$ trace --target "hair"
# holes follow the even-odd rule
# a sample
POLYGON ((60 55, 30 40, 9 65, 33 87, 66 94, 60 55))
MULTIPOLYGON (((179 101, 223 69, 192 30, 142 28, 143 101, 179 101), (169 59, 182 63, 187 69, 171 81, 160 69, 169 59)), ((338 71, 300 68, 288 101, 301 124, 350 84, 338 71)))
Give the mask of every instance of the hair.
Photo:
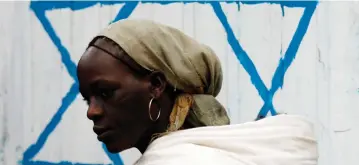
MULTIPOLYGON (((111 39, 107 37, 103 36, 97 36, 90 42, 87 48, 91 47, 92 46, 103 51, 120 61, 133 71, 134 76, 138 78, 142 78, 152 73, 151 72, 151 71, 146 69, 140 65, 128 55, 129 54, 122 49, 118 44, 111 39), (96 45, 97 44, 95 43, 99 41, 104 41, 109 44, 115 48, 115 51, 112 52, 101 47, 96 45)), ((167 86, 166 90, 170 92, 174 99, 177 95, 184 93, 182 91, 174 88, 171 84, 167 84, 167 86)))
POLYGON ((103 51, 112 56, 123 63, 129 68, 133 71, 134 75, 138 78, 142 78, 145 76, 150 74, 152 72, 144 68, 135 61, 116 43, 112 40, 104 36, 97 36, 99 37, 95 37, 90 43, 88 47, 88 48, 92 46, 103 51), (109 44, 116 49, 113 51, 112 52, 101 47, 96 45, 97 40, 98 41, 104 41, 109 44))

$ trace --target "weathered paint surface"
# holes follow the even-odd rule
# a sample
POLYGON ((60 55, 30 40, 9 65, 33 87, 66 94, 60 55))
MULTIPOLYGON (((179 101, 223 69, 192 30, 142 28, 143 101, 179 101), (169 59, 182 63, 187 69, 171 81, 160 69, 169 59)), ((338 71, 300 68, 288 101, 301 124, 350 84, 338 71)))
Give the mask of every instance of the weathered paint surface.
POLYGON ((0 164, 8 165, 19 164, 123 164, 131 164, 140 154, 135 150, 125 151, 119 155, 107 153, 105 148, 97 140, 91 128, 92 124, 86 117, 86 106, 78 92, 76 74, 76 64, 92 36, 112 21, 125 18, 141 18, 152 19, 178 28, 199 41, 212 47, 221 60, 224 73, 223 89, 218 98, 227 108, 233 123, 241 123, 253 120, 259 115, 282 113, 305 115, 315 123, 320 151, 320 165, 356 165, 359 161, 358 154, 359 124, 359 89, 359 2, 253 2, 237 3, 199 2, 148 2, 144 3, 130 2, 93 2, 1 2, 0 33, 1 31, 0 91, 0 164))

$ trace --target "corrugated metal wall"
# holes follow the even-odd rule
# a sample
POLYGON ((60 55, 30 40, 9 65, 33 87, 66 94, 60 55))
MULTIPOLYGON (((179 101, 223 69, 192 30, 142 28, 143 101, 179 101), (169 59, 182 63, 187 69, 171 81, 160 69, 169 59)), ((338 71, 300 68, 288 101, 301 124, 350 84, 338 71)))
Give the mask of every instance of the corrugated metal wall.
MULTIPOLYGON (((165 3, 161 2, 143 3, 132 2, 122 3, 102 2, 93 2, 0 2, 1 17, 0 72, 0 164, 8 165, 21 164, 61 164, 66 162, 88 164, 122 162, 117 155, 107 155, 91 130, 92 124, 86 117, 86 106, 74 85, 76 77, 75 72, 76 64, 92 36, 114 19, 131 18, 141 18, 152 19, 176 27, 213 48, 221 60, 224 72, 224 86, 218 99, 226 106, 233 122, 238 123, 254 120, 262 108, 264 114, 271 109, 279 112, 305 115, 315 123, 320 150, 320 165, 356 165, 359 161, 359 142, 359 109, 359 2, 276 2, 270 3, 260 2, 232 3, 165 3)), ((133 151, 121 153, 123 161, 130 164, 139 154, 133 151)))

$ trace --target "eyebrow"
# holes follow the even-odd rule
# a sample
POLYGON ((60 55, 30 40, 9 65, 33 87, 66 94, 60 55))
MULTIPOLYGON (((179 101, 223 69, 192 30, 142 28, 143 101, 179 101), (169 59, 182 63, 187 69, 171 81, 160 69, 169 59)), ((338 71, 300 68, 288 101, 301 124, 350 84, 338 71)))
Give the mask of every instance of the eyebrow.
POLYGON ((97 79, 90 83, 90 88, 105 86, 120 86, 119 84, 115 85, 115 83, 110 80, 104 79, 97 79))
MULTIPOLYGON (((121 86, 120 84, 116 84, 110 80, 104 79, 99 79, 95 80, 89 83, 89 87, 90 89, 102 87, 103 89, 103 86, 108 86, 110 88, 120 88, 121 86)), ((86 91, 83 87, 79 86, 79 92, 82 94, 88 95, 87 94, 85 91, 86 91)))

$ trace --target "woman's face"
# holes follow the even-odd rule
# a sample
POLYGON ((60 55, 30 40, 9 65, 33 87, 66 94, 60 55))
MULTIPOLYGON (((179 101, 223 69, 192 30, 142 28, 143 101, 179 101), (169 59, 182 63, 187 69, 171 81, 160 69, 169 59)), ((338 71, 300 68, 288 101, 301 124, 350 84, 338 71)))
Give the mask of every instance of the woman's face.
MULTIPOLYGON (((133 71, 128 68, 125 64, 103 51, 94 47, 90 47, 81 58, 78 64, 78 78, 80 86, 80 92, 89 105, 87 113, 87 117, 94 122, 93 130, 98 135, 98 139, 106 144, 107 148, 110 152, 119 152, 129 148, 134 147, 143 136, 153 125, 153 121, 150 120, 148 108, 149 102, 153 95, 153 86, 147 77, 142 78, 138 78, 138 76, 134 76, 133 71)), ((157 108, 151 108, 152 116, 156 117, 158 112, 157 108)))

